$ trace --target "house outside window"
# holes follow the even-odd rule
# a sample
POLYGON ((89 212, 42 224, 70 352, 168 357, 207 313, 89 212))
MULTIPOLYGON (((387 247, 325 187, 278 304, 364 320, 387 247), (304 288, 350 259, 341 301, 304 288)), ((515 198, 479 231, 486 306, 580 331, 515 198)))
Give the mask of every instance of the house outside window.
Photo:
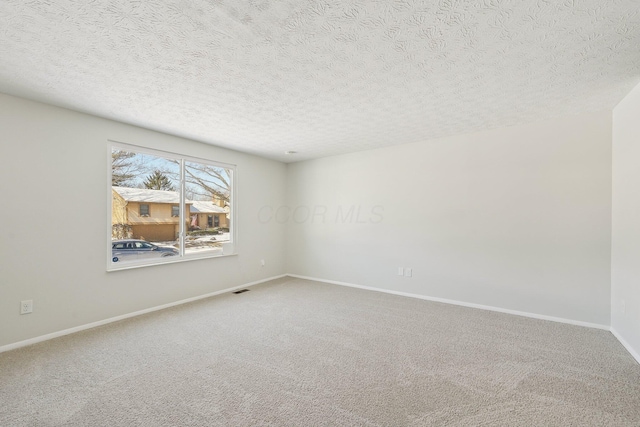
POLYGON ((122 143, 110 142, 109 147, 111 154, 111 164, 109 170, 109 190, 111 194, 109 205, 110 220, 108 224, 108 252, 107 271, 139 266, 236 254, 235 243, 235 233, 234 184, 235 166, 207 159, 196 158, 122 143), (148 244, 155 249, 144 256, 137 253, 118 251, 117 246, 124 241, 148 244), (205 229, 204 224, 222 226, 222 231, 205 229))

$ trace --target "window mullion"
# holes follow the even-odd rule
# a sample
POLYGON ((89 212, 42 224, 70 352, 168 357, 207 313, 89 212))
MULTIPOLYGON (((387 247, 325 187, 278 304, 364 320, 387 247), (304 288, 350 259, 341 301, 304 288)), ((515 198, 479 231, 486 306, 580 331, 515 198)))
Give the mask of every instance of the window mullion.
POLYGON ((180 257, 184 257, 185 253, 185 241, 186 229, 185 225, 187 220, 185 187, 185 161, 183 157, 180 160, 180 220, 179 245, 180 257))

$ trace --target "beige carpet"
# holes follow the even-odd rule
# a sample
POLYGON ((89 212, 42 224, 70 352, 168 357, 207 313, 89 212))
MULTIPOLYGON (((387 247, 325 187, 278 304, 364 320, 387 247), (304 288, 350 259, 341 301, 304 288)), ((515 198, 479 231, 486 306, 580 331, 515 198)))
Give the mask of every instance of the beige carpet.
POLYGON ((640 367, 609 332, 294 279, 284 279, 251 288, 248 293, 223 295, 0 354, 0 426, 518 426, 640 426, 640 367))

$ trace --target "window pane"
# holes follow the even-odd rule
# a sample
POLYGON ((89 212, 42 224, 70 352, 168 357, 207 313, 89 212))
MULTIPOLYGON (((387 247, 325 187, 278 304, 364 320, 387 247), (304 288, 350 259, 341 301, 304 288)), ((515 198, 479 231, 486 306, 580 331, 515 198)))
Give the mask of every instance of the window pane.
POLYGON ((179 155, 114 143, 111 150, 111 188, 110 259, 108 269, 117 269, 129 266, 146 265, 189 258, 216 256, 234 252, 233 241, 233 166, 212 162, 189 159, 179 155), (184 194, 179 193, 184 188, 184 194))
POLYGON ((115 148, 112 151, 112 208, 111 217, 112 241, 117 243, 112 247, 112 264, 140 263, 179 255, 179 244, 180 218, 173 215, 175 205, 179 206, 180 200, 179 188, 180 161, 168 158, 115 148), (144 242, 151 242, 160 248, 156 248, 144 242), (124 247, 117 242, 125 242, 124 247))
POLYGON ((185 254, 222 254, 222 244, 230 241, 231 221, 232 170, 204 163, 189 161, 185 163, 185 193, 189 215, 187 232, 185 238, 185 254))

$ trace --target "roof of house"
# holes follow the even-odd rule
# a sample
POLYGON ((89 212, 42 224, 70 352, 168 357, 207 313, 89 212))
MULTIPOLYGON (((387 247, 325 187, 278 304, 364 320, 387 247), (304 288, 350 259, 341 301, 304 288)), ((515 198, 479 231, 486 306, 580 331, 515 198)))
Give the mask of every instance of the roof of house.
POLYGON ((193 201, 190 210, 191 213, 226 213, 226 210, 212 202, 208 201, 193 201))
MULTIPOLYGON (((175 191, 157 190, 134 188, 114 186, 111 188, 116 192, 126 201, 135 202, 164 203, 179 204, 180 198, 179 192, 175 191)), ((225 209, 210 201, 196 201, 186 200, 186 204, 191 204, 190 213, 228 213, 225 209)))
MULTIPOLYGON (((156 190, 124 187, 114 186, 111 188, 120 195, 126 201, 138 202, 161 203, 174 203, 176 204, 180 202, 180 197, 179 192, 175 191, 156 190)), ((188 200, 187 203, 191 203, 188 200)))

